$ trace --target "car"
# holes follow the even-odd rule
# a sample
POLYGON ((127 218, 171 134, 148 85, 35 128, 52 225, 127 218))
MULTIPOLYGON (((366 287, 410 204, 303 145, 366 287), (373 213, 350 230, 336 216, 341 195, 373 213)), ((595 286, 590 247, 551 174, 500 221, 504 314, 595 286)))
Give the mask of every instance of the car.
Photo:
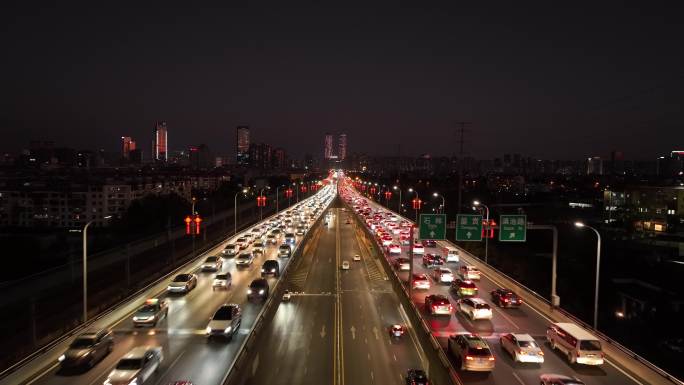
POLYGON ((239 249, 239 250, 243 250, 247 248, 249 245, 249 241, 246 237, 242 236, 244 237, 239 237, 235 242, 239 249))
POLYGON ((480 280, 481 276, 481 274, 479 270, 474 266, 470 265, 464 265, 460 267, 459 272, 463 279, 470 280, 480 280))
POLYGON ((208 338, 216 337, 217 336, 224 337, 231 339, 238 330, 241 324, 242 310, 238 304, 230 303, 226 303, 219 307, 211 318, 207 327, 205 333, 208 338))
POLYGON ((523 302, 514 292, 508 289, 502 288, 497 288, 490 293, 492 302, 501 307, 507 307, 509 308, 520 307, 523 302))
POLYGON ((279 246, 278 251, 278 257, 285 258, 287 258, 291 256, 292 252, 292 247, 287 244, 283 244, 279 246))
POLYGON ((269 292, 269 288, 268 281, 263 278, 259 278, 252 280, 247 290, 247 299, 249 300, 258 299, 264 301, 268 298, 269 292))
POLYGON ((163 355, 162 348, 158 346, 139 346, 132 349, 120 359, 112 371, 108 374, 107 378, 104 382, 104 385, 118 385, 143 384, 148 382, 152 383, 151 379, 163 360, 163 355))
POLYGON ((154 298, 146 300, 143 306, 136 310, 132 318, 134 327, 143 326, 156 326, 158 322, 161 318, 167 318, 168 314, 168 301, 164 299, 154 298))
POLYGON ((529 334, 508 333, 500 337, 500 345, 503 350, 510 354, 514 361, 517 362, 536 363, 541 364, 544 362, 544 354, 541 348, 529 334))
POLYGON ((412 249, 414 254, 423 254, 425 250, 424 251, 424 246, 420 243, 414 242, 412 249))
POLYGON ((346 261, 342 261, 341 265, 341 269, 344 270, 349 270, 350 268, 350 264, 349 262, 345 260, 346 261))
POLYGON ((283 233, 282 232, 280 228, 276 228, 271 231, 271 234, 275 236, 278 240, 281 238, 283 233))
POLYGON ((406 329, 403 325, 399 324, 394 324, 389 327, 389 331, 390 337, 398 338, 402 337, 405 333, 406 329))
POLYGON ((103 329, 89 329, 75 338, 64 353, 57 359, 62 369, 86 367, 88 369, 92 368, 112 351, 114 346, 113 336, 111 330, 102 328, 103 329))
POLYGON ((400 235, 400 244, 406 246, 410 245, 411 244, 410 240, 410 236, 408 235, 402 235, 404 234, 400 235))
POLYGON ((212 290, 225 290, 229 289, 232 285, 232 277, 230 273, 228 272, 224 272, 226 273, 222 273, 216 274, 212 284, 212 290))
POLYGON ((436 282, 441 283, 445 283, 449 284, 454 281, 454 276, 451 270, 447 268, 441 267, 440 267, 433 270, 433 276, 436 282))
POLYGON ((462 297, 469 297, 476 296, 478 292, 478 289, 476 285, 473 281, 469 280, 456 279, 452 283, 450 289, 455 292, 457 296, 462 297))
POLYGON ((353 257, 353 261, 361 261, 361 256, 359 254, 355 254, 353 257))
POLYGON ((283 302, 287 302, 290 301, 292 295, 291 294, 289 290, 285 290, 284 294, 283 295, 282 300, 283 302))
POLYGON ((479 336, 469 333, 450 335, 448 340, 447 347, 450 354, 460 361, 460 369, 463 371, 492 371, 495 366, 495 358, 485 340, 479 336))
POLYGON ((189 292, 197 286, 197 275, 190 273, 183 273, 177 275, 167 287, 167 292, 172 293, 180 293, 184 294, 189 292))
POLYGON ((459 311, 469 316, 470 320, 478 320, 483 319, 490 320, 493 315, 491 307, 483 300, 479 298, 465 298, 460 300, 459 299, 457 306, 459 311))
POLYGON ((458 250, 457 250, 453 248, 450 247, 446 248, 446 261, 447 263, 454 262, 458 263, 460 259, 458 250))
POLYGON ((451 315, 453 308, 447 297, 442 295, 437 294, 433 294, 425 297, 425 307, 427 312, 431 315, 451 315))
POLYGON ((391 243, 387 248, 389 254, 401 254, 402 250, 401 249, 401 245, 396 243, 391 243))
POLYGON ((272 234, 268 234, 266 237, 266 242, 270 244, 275 244, 278 242, 278 238, 276 235, 272 234))
POLYGON ((389 246, 391 243, 392 245, 393 240, 392 236, 388 235, 383 235, 381 238, 381 242, 382 246, 389 246))
POLYGON ((557 322, 552 324, 547 328, 546 337, 552 350, 558 350, 565 354, 570 364, 595 365, 602 365, 605 361, 605 354, 602 348, 602 343, 600 339, 582 327, 574 323, 568 322, 557 322))
POLYGON ((584 382, 577 378, 559 374, 542 374, 539 379, 541 385, 585 385, 584 382))
POLYGON ((429 383, 427 375, 423 370, 417 369, 408 369, 406 377, 406 385, 428 385, 429 383))
POLYGON ((280 272, 279 265, 278 261, 276 260, 271 259, 264 261, 264 262, 261 269, 261 276, 263 277, 267 275, 272 275, 275 277, 279 277, 280 272))
POLYGON ((263 242, 262 241, 258 241, 254 243, 252 247, 252 251, 255 255, 257 253, 259 254, 263 254, 265 250, 265 246, 263 242))
POLYGON ((208 256, 205 260, 201 266, 201 270, 204 271, 220 271, 223 265, 223 260, 218 256, 208 256))
POLYGON ((430 281, 427 275, 425 274, 419 274, 415 273, 417 274, 413 274, 412 281, 412 285, 413 289, 424 289, 429 290, 431 286, 430 281))
POLYGON ((239 254, 237 258, 235 260, 236 267, 240 268, 241 267, 247 267, 251 266, 254 260, 254 257, 252 253, 246 252, 244 252, 239 254))
POLYGON ((408 258, 400 257, 395 260, 394 263, 395 268, 399 271, 406 271, 410 270, 410 266, 409 262, 410 262, 408 258))
POLYGON ((426 240, 422 240, 421 242, 424 247, 428 247, 433 248, 437 246, 436 241, 434 240, 428 239, 426 240))
POLYGON ((285 239, 284 242, 288 244, 294 245, 296 241, 296 237, 294 233, 288 233, 285 235, 285 239))
POLYGON ((226 245, 222 251, 222 255, 223 254, 227 256, 234 256, 238 253, 239 249, 239 246, 233 243, 230 243, 226 245))
POLYGON ((423 257, 423 263, 424 267, 428 268, 439 267, 437 266, 442 266, 444 265, 444 261, 442 257, 436 254, 424 254, 423 257))

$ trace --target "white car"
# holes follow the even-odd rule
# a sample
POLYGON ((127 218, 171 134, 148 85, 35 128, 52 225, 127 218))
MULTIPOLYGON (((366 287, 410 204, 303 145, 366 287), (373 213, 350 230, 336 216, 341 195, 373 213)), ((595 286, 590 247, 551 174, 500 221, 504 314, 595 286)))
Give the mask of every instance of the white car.
POLYGON ((391 254, 401 254, 402 250, 400 245, 396 243, 392 243, 392 244, 388 246, 388 252, 391 254))
POLYGON ((242 312, 240 306, 236 304, 224 304, 219 307, 210 320, 205 332, 207 337, 220 336, 231 338, 238 330, 241 324, 241 318, 242 312))
POLYGON ((117 385, 144 384, 153 377, 153 375, 163 360, 162 348, 157 346, 140 346, 134 348, 122 357, 112 371, 108 374, 107 378, 104 382, 104 385, 117 385))
POLYGON ((341 265, 341 269, 344 270, 349 270, 350 268, 350 263, 347 261, 343 261, 341 265))
POLYGON ((433 276, 436 282, 441 283, 449 283, 453 282, 454 278, 454 276, 451 270, 447 268, 436 268, 433 272, 433 276))
POLYGON ((424 247, 422 244, 415 242, 413 245, 413 253, 416 254, 424 254, 424 247))
POLYGON ((230 243, 231 244, 226 245, 224 249, 222 251, 223 254, 229 256, 234 256, 238 253, 239 247, 238 245, 230 243))
POLYGON ((353 261, 361 261, 361 256, 359 254, 355 254, 353 257, 353 261))
POLYGON ((541 348, 529 334, 523 334, 509 333, 500 337, 500 345, 502 349, 509 353, 515 362, 522 362, 543 364, 544 360, 544 354, 541 348))
POLYGON ((458 250, 450 248, 447 248, 446 258, 446 262, 456 262, 456 263, 460 261, 458 250))
POLYGON ((252 251, 255 255, 257 253, 259 254, 263 254, 265 249, 265 246, 263 242, 259 241, 255 243, 254 243, 252 247, 252 251))
POLYGON ((473 320, 486 319, 491 320, 493 315, 491 307, 483 300, 479 298, 466 298, 458 301, 458 310, 469 316, 470 319, 473 320))
POLYGON ((465 265, 460 267, 460 274, 464 280, 480 280, 481 276, 481 274, 479 270, 474 266, 470 265, 465 265))

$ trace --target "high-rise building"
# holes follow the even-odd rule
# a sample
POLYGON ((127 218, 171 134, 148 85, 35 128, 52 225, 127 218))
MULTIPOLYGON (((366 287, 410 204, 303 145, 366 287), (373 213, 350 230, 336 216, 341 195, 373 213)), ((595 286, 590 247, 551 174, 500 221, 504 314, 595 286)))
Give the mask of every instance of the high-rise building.
POLYGON ((250 162, 249 156, 250 148, 250 132, 248 126, 238 126, 236 129, 236 160, 238 164, 243 165, 248 165, 250 162))
POLYGON ((347 135, 345 134, 340 134, 338 140, 338 159, 343 162, 346 158, 347 152, 347 135))
POLYGON ((121 137, 122 143, 122 158, 127 160, 130 159, 130 152, 136 149, 136 143, 131 137, 125 136, 126 137, 121 137))
POLYGON ((255 168, 266 169, 270 169, 271 167, 272 151, 271 146, 265 143, 251 143, 249 151, 250 166, 255 168))
POLYGON ((153 160, 166 162, 168 159, 168 136, 167 125, 165 121, 157 121, 155 125, 153 133, 153 137, 152 154, 153 160))
POLYGON ((273 150, 272 159, 273 164, 273 168, 280 169, 284 169, 287 167, 286 162, 286 158, 287 156, 285 150, 282 148, 277 148, 273 150))
POLYGON ((325 160, 329 160, 333 158, 333 135, 328 133, 325 134, 324 151, 324 156, 325 160))
POLYGON ((601 158, 597 156, 586 159, 588 160, 587 161, 587 175, 603 175, 603 162, 601 158))

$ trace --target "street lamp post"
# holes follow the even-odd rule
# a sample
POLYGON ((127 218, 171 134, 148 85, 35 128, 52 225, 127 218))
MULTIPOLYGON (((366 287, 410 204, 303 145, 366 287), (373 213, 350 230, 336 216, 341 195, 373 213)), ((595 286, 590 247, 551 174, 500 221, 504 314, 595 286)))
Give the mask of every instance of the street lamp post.
POLYGON ((234 197, 234 235, 236 235, 237 231, 237 196, 241 193, 246 194, 248 190, 249 189, 245 188, 242 190, 237 192, 234 197))
MULTIPOLYGON (((416 198, 419 202, 420 200, 420 199, 417 191, 411 188, 409 188, 408 191, 410 192, 414 192, 415 194, 415 200, 416 198)), ((418 215, 419 209, 417 208, 415 208, 415 223, 418 223, 418 215)))
MULTIPOLYGON (((260 205, 259 207, 260 211, 260 221, 264 220, 263 219, 263 206, 260 205)), ((266 188, 262 188, 259 193, 259 197, 262 197, 264 189, 270 189, 270 187, 264 187, 266 188)))
MULTIPOLYGON (((91 220, 87 222, 82 231, 83 257, 83 323, 86 323, 88 319, 87 304, 87 231, 89 227, 96 220, 91 220)), ((113 217, 110 215, 103 218, 103 219, 107 220, 113 217)))
POLYGON ((527 228, 529 230, 552 230, 553 234, 552 249, 552 261, 551 284, 551 303, 553 307, 558 307, 560 304, 560 299, 557 293, 556 287, 557 279, 557 257, 558 235, 558 231, 555 225, 537 225, 528 223, 527 228))
POLYGON ((393 186, 393 189, 398 191, 399 195, 398 208, 398 212, 401 216, 402 198, 402 189, 397 186, 393 186))
POLYGON ((473 203, 474 206, 481 206, 485 207, 486 211, 486 219, 485 240, 485 263, 488 264, 488 250, 489 228, 489 215, 490 211, 488 206, 484 204, 477 200, 476 199, 473 203))
POLYGON ((582 222, 575 222, 575 226, 579 228, 583 228, 585 227, 591 229, 596 234, 597 238, 596 264, 595 287, 594 309, 593 324, 593 328, 597 331, 598 311, 599 287, 600 268, 601 246, 601 238, 600 234, 597 229, 591 226, 587 225, 582 222))
POLYGON ((435 197, 439 197, 442 199, 442 203, 441 208, 439 212, 442 213, 446 212, 445 211, 445 200, 444 196, 436 192, 434 192, 433 195, 435 197))

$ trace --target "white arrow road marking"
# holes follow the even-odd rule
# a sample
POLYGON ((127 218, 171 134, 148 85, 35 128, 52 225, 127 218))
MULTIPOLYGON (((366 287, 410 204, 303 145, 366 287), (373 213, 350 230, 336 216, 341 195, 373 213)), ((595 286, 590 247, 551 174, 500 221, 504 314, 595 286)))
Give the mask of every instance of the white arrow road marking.
POLYGON ((322 325, 322 328, 319 334, 320 334, 321 338, 324 338, 326 334, 325 325, 322 325))
POLYGON ((373 327, 373 332, 375 336, 376 340, 379 340, 380 339, 379 330, 378 331, 377 327, 373 327))
POLYGON ((350 329, 352 335, 352 339, 355 339, 355 336, 356 328, 352 325, 350 329))

